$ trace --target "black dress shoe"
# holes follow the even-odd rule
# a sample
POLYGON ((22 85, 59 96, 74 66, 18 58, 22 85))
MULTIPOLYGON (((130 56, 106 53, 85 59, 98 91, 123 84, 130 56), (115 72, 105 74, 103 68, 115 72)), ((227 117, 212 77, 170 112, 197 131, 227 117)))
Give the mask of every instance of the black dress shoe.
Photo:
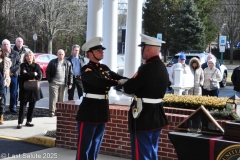
POLYGON ((34 125, 35 124, 28 123, 24 124, 29 127, 33 127, 34 125))
POLYGON ((15 110, 10 110, 11 113, 19 113, 15 110))
POLYGON ((22 125, 18 125, 17 128, 17 129, 21 129, 22 127, 22 125))

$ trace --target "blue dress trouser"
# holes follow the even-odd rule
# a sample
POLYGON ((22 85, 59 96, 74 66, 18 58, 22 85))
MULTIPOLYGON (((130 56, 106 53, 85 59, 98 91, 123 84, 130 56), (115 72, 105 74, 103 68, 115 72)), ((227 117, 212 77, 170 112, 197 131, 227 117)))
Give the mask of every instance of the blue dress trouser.
POLYGON ((77 125, 78 132, 78 136, 77 151, 76 160, 96 160, 101 144, 103 138, 106 125, 105 123, 98 124, 86 123, 82 122, 78 122, 78 127, 77 125))
POLYGON ((158 150, 158 146, 159 138, 161 131, 161 129, 158 130, 146 132, 137 132, 136 135, 133 133, 130 134, 131 142, 132 160, 158 160, 158 156, 157 154, 158 150))
POLYGON ((10 104, 9 106, 10 110, 16 110, 17 102, 17 100, 18 96, 17 98, 18 92, 18 76, 10 76, 11 78, 10 89, 9 93, 10 91, 10 104))

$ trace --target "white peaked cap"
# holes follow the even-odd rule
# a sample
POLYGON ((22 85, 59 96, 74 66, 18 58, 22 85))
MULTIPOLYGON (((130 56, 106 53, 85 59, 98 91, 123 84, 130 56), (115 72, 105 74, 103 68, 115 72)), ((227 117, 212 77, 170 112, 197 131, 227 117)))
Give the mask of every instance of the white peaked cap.
POLYGON ((102 41, 103 41, 102 37, 95 37, 93 38, 88 41, 82 46, 82 50, 85 51, 93 50, 98 49, 102 49, 102 50, 106 49, 106 48, 102 46, 102 41))
POLYGON ((154 46, 161 46, 162 43, 165 43, 165 41, 159 40, 156 38, 152 37, 142 34, 140 34, 141 38, 141 44, 137 46, 151 45, 154 46))

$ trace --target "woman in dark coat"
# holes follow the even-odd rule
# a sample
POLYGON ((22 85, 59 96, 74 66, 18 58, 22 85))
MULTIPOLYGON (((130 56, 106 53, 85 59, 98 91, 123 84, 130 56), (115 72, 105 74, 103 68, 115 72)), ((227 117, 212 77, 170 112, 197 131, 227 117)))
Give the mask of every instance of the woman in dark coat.
POLYGON ((18 124, 17 128, 19 129, 23 128, 22 127, 23 120, 25 116, 25 109, 28 102, 29 104, 27 115, 27 119, 26 126, 31 127, 32 127, 35 125, 31 123, 32 121, 33 111, 35 107, 36 102, 44 97, 43 96, 41 89, 37 90, 25 90, 23 86, 24 85, 24 81, 36 79, 37 80, 41 80, 42 76, 42 73, 39 65, 35 63, 35 57, 32 51, 28 51, 24 56, 24 60, 22 64, 20 66, 20 70, 19 89, 19 95, 20 107, 18 120, 18 124))

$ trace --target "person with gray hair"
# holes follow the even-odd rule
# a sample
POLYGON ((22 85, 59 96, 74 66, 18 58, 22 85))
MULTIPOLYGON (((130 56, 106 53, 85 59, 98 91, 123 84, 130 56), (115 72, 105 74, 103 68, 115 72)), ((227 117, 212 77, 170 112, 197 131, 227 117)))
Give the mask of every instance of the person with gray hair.
POLYGON ((213 54, 209 54, 207 58, 207 62, 203 63, 202 66, 201 66, 203 70, 209 66, 207 64, 209 60, 211 60, 215 61, 215 67, 219 69, 221 72, 220 67, 218 63, 216 63, 216 58, 213 54))
POLYGON ((55 114, 56 106, 56 102, 62 102, 64 101, 65 93, 65 89, 67 85, 68 89, 71 89, 73 82, 73 75, 72 66, 70 62, 64 59, 65 53, 63 49, 59 49, 57 52, 57 58, 50 61, 47 67, 46 72, 47 79, 49 83, 49 105, 50 117, 53 117, 55 114))
POLYGON ((74 92, 76 86, 77 88, 78 94, 78 98, 80 98, 83 94, 83 89, 81 77, 81 69, 85 64, 84 57, 80 55, 79 56, 80 46, 76 44, 72 46, 72 55, 65 59, 67 60, 72 64, 73 72, 73 83, 71 89, 68 89, 68 100, 74 100, 74 92))
POLYGON ((204 80, 202 94, 204 96, 214 96, 218 97, 219 91, 219 87, 220 89, 219 83, 222 79, 222 76, 220 70, 217 68, 215 66, 216 61, 213 59, 209 59, 207 63, 208 67, 204 69, 204 80), (217 83, 217 89, 215 89, 211 88, 211 84, 210 86, 211 81, 217 83))
POLYGON ((26 50, 23 46, 24 41, 23 40, 21 37, 17 37, 19 38, 16 38, 14 48, 13 46, 13 50, 17 52, 18 53, 20 57, 21 63, 23 63, 23 59, 24 55, 27 51, 26 50))
MULTIPOLYGON (((15 113, 17 113, 16 107, 17 105, 17 98, 18 80, 18 71, 20 68, 20 57, 18 53, 12 49, 11 48, 10 41, 6 39, 5 38, 2 42, 2 46, 4 55, 10 59, 12 63, 11 67, 10 68, 10 75, 11 79, 10 88, 10 104, 9 106, 10 112, 15 113)), ((6 89, 6 93, 7 95, 7 91, 6 89)))

